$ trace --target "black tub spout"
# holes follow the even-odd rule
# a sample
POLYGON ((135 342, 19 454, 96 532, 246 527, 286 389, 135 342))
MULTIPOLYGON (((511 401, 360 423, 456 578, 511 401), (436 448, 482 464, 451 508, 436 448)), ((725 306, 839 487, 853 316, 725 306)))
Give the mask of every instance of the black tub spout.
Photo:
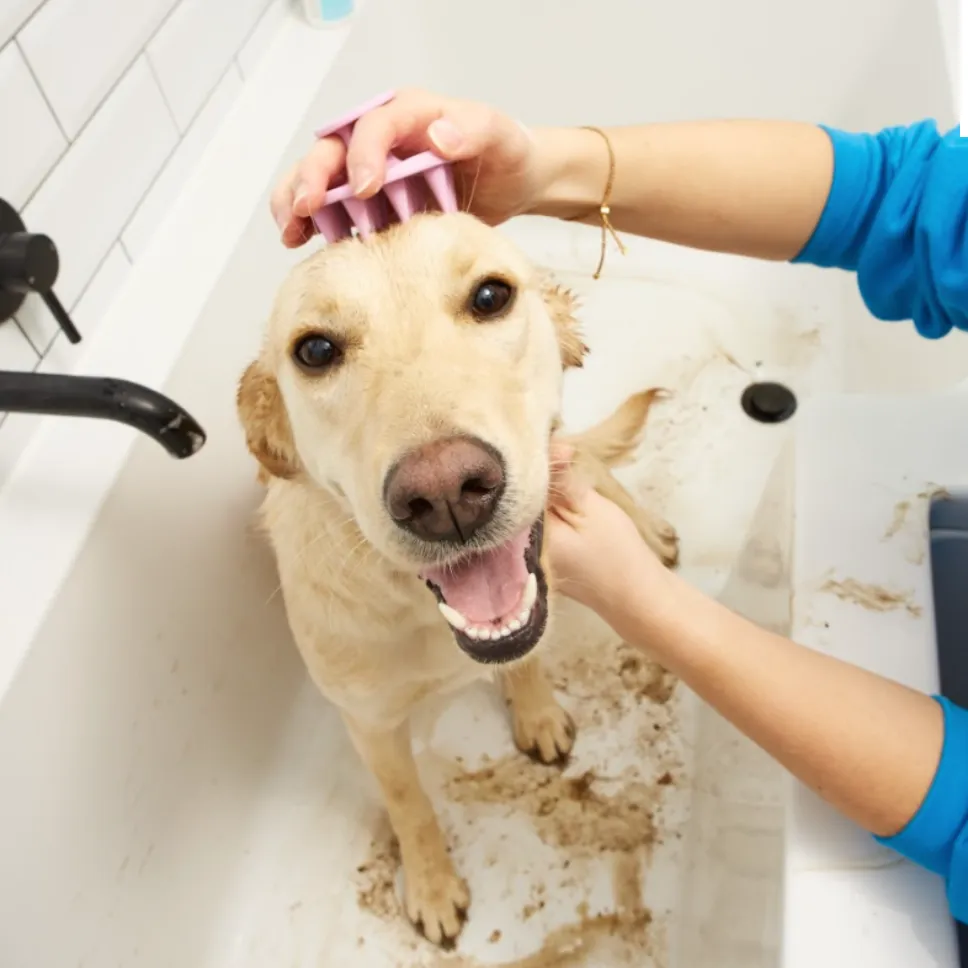
POLYGON ((126 424, 153 438, 175 458, 184 459, 197 453, 205 443, 206 434, 194 418, 169 398, 151 389, 128 381, 110 378, 0 371, 0 411, 104 419, 126 424))

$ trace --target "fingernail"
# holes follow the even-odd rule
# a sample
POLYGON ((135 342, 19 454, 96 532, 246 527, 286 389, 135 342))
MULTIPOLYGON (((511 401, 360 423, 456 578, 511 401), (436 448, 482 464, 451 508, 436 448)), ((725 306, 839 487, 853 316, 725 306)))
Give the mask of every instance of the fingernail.
POLYGON ((350 184, 354 194, 358 195, 370 187, 375 179, 374 173, 365 167, 358 167, 353 170, 350 175, 350 184))
MULTIPOLYGON (((293 199, 293 207, 294 211, 298 207, 305 207, 304 202, 305 204, 308 194, 308 188, 303 184, 298 184, 294 192, 293 199)), ((297 214, 305 214, 303 211, 297 214)))
POLYGON ((450 121, 444 117, 433 122, 428 129, 428 135, 435 146, 446 153, 453 153, 459 149, 463 141, 463 136, 459 129, 450 121))

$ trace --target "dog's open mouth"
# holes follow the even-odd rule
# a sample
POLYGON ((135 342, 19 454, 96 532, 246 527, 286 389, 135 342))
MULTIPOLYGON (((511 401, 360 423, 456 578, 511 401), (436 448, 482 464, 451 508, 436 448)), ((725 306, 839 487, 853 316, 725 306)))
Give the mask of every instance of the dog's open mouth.
POLYGON ((539 563, 543 534, 543 519, 539 519, 531 528, 522 532, 503 545, 468 557, 453 565, 426 569, 421 576, 436 596, 441 613, 451 626, 459 646, 475 660, 484 663, 506 663, 522 658, 535 647, 543 635, 548 620, 548 591, 546 579, 539 563))

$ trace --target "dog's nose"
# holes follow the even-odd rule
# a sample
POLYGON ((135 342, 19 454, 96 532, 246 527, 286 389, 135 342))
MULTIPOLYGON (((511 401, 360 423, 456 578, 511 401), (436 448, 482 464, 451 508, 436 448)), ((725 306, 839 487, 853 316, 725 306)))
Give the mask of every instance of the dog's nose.
POLYGON ((389 472, 385 481, 384 498, 387 509, 397 525, 426 541, 466 542, 493 517, 505 482, 504 466, 499 454, 483 441, 469 437, 452 437, 429 443, 407 454, 389 472))

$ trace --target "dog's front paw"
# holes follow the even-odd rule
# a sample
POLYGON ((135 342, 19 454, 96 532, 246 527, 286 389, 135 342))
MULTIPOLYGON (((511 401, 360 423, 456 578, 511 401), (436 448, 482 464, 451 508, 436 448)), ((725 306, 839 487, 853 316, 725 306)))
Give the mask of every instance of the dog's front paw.
POLYGON ((423 869, 413 876, 405 869, 405 905, 408 916, 421 933, 432 943, 448 948, 453 946, 462 929, 470 903, 470 894, 466 883, 455 871, 448 857, 430 868, 419 862, 417 866, 423 869))
POLYGON ((648 542, 665 566, 669 568, 675 567, 679 560, 679 538, 675 529, 672 525, 660 518, 655 518, 653 522, 653 540, 648 542))
POLYGON ((521 751, 545 764, 562 763, 566 761, 574 746, 576 729, 573 719, 553 698, 541 705, 531 705, 527 703, 512 703, 513 732, 516 745, 521 751))

